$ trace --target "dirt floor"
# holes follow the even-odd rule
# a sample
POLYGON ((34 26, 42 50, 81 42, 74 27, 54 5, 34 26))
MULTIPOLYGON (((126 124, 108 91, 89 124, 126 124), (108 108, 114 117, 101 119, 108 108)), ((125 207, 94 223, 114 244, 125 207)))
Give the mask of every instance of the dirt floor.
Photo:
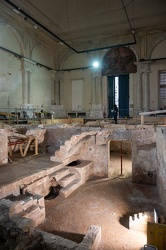
MULTIPOLYGON (((40 227, 44 230, 48 232, 54 233, 63 237, 77 242, 81 242, 88 229, 92 225, 101 226, 101 242, 98 250, 140 250, 147 242, 146 237, 146 233, 129 229, 129 215, 133 215, 142 212, 153 212, 155 208, 159 214, 162 214, 161 203, 155 186, 135 184, 131 182, 131 175, 132 171, 131 162, 131 155, 123 155, 123 161, 122 165, 123 171, 123 175, 119 175, 121 172, 121 159, 120 154, 112 153, 108 170, 109 174, 109 178, 98 178, 90 180, 74 192, 67 198, 65 198, 58 196, 53 199, 45 199, 46 215, 46 222, 40 227)), ((2 183, 5 175, 9 181, 9 173, 11 173, 11 179, 18 178, 18 174, 26 170, 20 166, 15 166, 15 158, 12 163, 5 167, 1 166, 1 170, 8 171, 2 175, 2 183)), ((26 168, 29 174, 36 169, 38 170, 40 164, 38 164, 33 167, 26 168)), ((26 159, 21 159, 19 160, 25 164, 26 159)))
POLYGON ((113 178, 114 178, 120 175, 121 174, 126 177, 131 177, 132 173, 132 167, 131 154, 123 154, 122 158, 120 153, 111 153, 110 158, 110 160, 108 170, 108 177, 113 178))
POLYGON ((102 234, 99 250, 137 250, 147 243, 146 238, 146 233, 139 231, 129 230, 129 215, 141 212, 153 212, 155 208, 160 213, 162 213, 161 206, 156 187, 148 185, 141 185, 132 183, 131 178, 124 178, 119 176, 112 179, 110 178, 91 180, 86 183, 67 198, 63 198, 59 196, 53 199, 47 200, 45 201, 46 209, 46 222, 40 227, 45 231, 57 234, 64 237, 77 242, 81 242, 88 228, 92 225, 101 226, 102 234))

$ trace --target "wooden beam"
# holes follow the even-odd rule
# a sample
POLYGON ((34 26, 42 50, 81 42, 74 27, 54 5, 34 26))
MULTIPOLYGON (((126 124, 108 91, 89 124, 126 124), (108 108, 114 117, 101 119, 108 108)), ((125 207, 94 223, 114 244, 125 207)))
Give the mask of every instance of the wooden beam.
POLYGON ((0 112, 0 115, 8 116, 9 118, 8 117, 9 123, 10 126, 11 117, 13 116, 16 117, 16 121, 18 125, 18 115, 5 112, 0 112))
POLYGON ((159 110, 155 111, 145 112, 140 112, 139 115, 141 115, 141 125, 145 124, 144 123, 144 116, 147 115, 157 114, 164 113, 166 114, 166 110, 159 110))
POLYGON ((166 110, 156 110, 156 111, 142 112, 139 113, 139 115, 148 115, 155 114, 166 113, 166 110))

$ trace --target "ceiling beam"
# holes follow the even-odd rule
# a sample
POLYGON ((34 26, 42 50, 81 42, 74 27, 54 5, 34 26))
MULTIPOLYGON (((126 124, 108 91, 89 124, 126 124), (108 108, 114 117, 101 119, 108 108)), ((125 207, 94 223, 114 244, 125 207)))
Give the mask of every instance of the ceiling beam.
POLYGON ((69 50, 73 50, 76 53, 84 53, 96 51, 108 49, 112 48, 128 46, 131 45, 136 44, 136 40, 134 30, 133 30, 127 13, 126 8, 124 4, 123 0, 121 0, 122 2, 125 13, 130 27, 132 36, 133 37, 133 41, 131 42, 119 44, 106 46, 102 47, 100 47, 92 49, 82 50, 78 50, 73 47, 58 36, 42 24, 27 13, 18 6, 9 0, 4 0, 12 9, 15 13, 20 14, 20 13, 27 19, 25 20, 29 20, 33 23, 34 27, 36 25, 46 32, 48 34, 55 38, 61 43, 69 48, 69 50))

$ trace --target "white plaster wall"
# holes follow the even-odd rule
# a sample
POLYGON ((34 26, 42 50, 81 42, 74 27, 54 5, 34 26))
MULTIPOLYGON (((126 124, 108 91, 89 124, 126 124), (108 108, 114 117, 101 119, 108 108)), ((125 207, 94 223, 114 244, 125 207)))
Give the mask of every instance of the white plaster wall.
POLYGON ((0 23, 0 34, 1 32, 0 41, 0 46, 1 46, 9 50, 13 50, 17 53, 20 53, 20 49, 19 44, 17 38, 19 36, 15 30, 13 26, 3 23, 0 23))
POLYGON ((64 60, 61 66, 61 68, 65 69, 80 68, 92 65, 90 63, 90 61, 87 54, 81 53, 82 54, 72 53, 65 57, 64 60))
POLYGON ((83 101, 84 105, 83 110, 88 111, 89 111, 91 103, 91 78, 90 74, 91 74, 90 70, 79 70, 81 71, 73 72, 74 71, 66 72, 64 74, 64 78, 62 82, 61 83, 61 104, 63 104, 67 111, 68 110, 70 111, 72 108, 72 98, 71 100, 72 94, 72 88, 71 83, 72 85, 72 80, 76 80, 83 79, 84 83, 84 88, 85 92, 83 96, 84 96, 84 100, 83 101))
POLYGON ((48 48, 40 44, 38 44, 34 46, 32 52, 31 58, 35 61, 51 68, 53 68, 53 58, 50 53, 48 48))
MULTIPOLYGON (((105 52, 101 51, 103 52, 96 52, 91 53, 71 54, 64 60, 62 67, 62 69, 82 68, 78 70, 72 70, 66 71, 63 75, 63 79, 61 82, 61 91, 62 89, 61 96, 61 104, 65 104, 64 105, 68 111, 72 109, 71 94, 71 84, 72 80, 84 79, 84 105, 83 110, 87 111, 87 112, 91 109, 92 101, 92 76, 96 76, 96 73, 93 68, 86 69, 82 69, 86 67, 92 66, 92 63, 96 60, 97 60, 102 63, 102 59, 105 52)), ((99 98, 98 97, 96 101, 99 105, 99 98)), ((108 99, 106 98, 102 98, 104 103, 105 99, 108 99)), ((101 86, 102 84, 102 77, 101 79, 101 86)), ((100 75, 100 71, 99 69, 99 74, 97 74, 98 75, 100 75)), ((104 91, 101 92, 104 93, 104 91)))
MULTIPOLYGON (((45 110, 49 111, 51 104, 51 86, 52 76, 50 71, 44 67, 40 66, 41 65, 36 65, 32 71, 31 83, 32 87, 32 102, 35 106, 39 106, 43 105, 45 110)), ((51 68, 53 67, 53 58, 50 54, 49 49, 45 47, 39 44, 35 46, 34 47, 32 51, 32 59, 37 62, 38 62, 43 65, 47 66, 51 68)))
POLYGON ((51 104, 51 72, 44 68, 39 66, 35 66, 34 70, 33 70, 31 82, 32 86, 32 101, 34 105, 35 106, 39 106, 43 105, 45 109, 46 109, 50 108, 51 104))
POLYGON ((159 72, 166 69, 166 39, 162 41, 157 43, 154 47, 151 53, 150 58, 153 59, 161 58, 165 58, 164 60, 157 60, 152 61, 150 68, 150 77, 149 81, 150 85, 150 109, 153 110, 157 110, 161 108, 163 108, 163 106, 166 106, 166 100, 160 100, 159 97, 159 72))
POLYGON ((165 39, 157 43, 156 46, 155 45, 151 53, 150 58, 153 59, 162 58, 166 58, 166 48, 165 50, 166 46, 166 37, 165 39))
MULTIPOLYGON (((20 105, 20 100, 22 100, 22 94, 21 79, 20 62, 18 58, 4 50, 0 50, 0 54, 1 58, 0 63, 0 106, 3 111, 12 111, 12 108, 16 107, 20 105)), ((8 50, 11 50, 17 52, 15 53, 20 53, 20 47, 16 37, 15 31, 13 30, 11 26, 0 23, 0 46, 8 50)))
MULTIPOLYGON (((60 69, 82 68, 90 66, 94 60, 98 60, 101 62, 106 51, 96 51, 88 53, 82 53, 78 54, 67 50, 64 46, 57 47, 57 43, 47 36, 38 30, 34 30, 33 26, 23 20, 22 21, 17 17, 12 16, 4 11, 0 10, 0 30, 1 34, 0 39, 0 46, 4 47, 17 53, 23 55, 40 63, 56 70, 53 65, 60 65, 60 69)), ((0 51, 1 55, 0 68, 0 105, 7 106, 7 102, 8 98, 11 106, 20 106, 22 103, 22 72, 20 71, 21 65, 20 60, 1 50, 0 51)), ((65 71, 62 78, 60 80, 60 104, 65 106, 66 110, 71 110, 72 106, 71 84, 72 80, 83 79, 85 84, 84 99, 84 105, 83 110, 89 111, 92 103, 92 86, 93 78, 96 73, 90 69, 79 69, 81 70, 65 71)), ((160 30, 160 34, 141 34, 137 33, 137 44, 132 47, 132 49, 136 55, 137 60, 142 58, 146 60, 157 58, 166 57, 166 38, 160 30)), ((39 71, 39 66, 34 65, 31 74, 31 80, 32 88, 31 99, 34 105, 42 105, 49 106, 55 98, 51 95, 53 80, 51 75, 42 67, 39 71)), ((159 81, 158 74, 160 70, 166 70, 166 60, 157 61, 151 61, 149 79, 150 109, 155 110, 166 104, 166 101, 159 103, 158 91, 159 81)), ((130 105, 133 105, 133 109, 136 109, 137 100, 136 89, 137 79, 136 74, 131 74, 129 87, 130 89, 130 105)), ((107 91, 104 83, 104 89, 102 83, 102 101, 104 106, 107 106, 107 91)), ((99 104, 98 95, 99 91, 97 88, 96 93, 97 99, 95 104, 99 104)), ((100 81, 106 83, 104 76, 100 81)), ((98 71, 97 77, 101 74, 98 71)), ((131 116, 133 111, 131 106, 131 116)), ((56 87, 54 88, 58 91, 56 87)))
MULTIPOLYGON (((79 79, 84 78, 85 84, 87 83, 87 86, 85 88, 85 105, 84 109, 89 109, 91 104, 92 96, 92 78, 95 72, 88 70, 80 70, 76 71, 71 71, 64 73, 64 76, 62 86, 61 100, 61 104, 64 104, 69 111, 71 108, 71 79, 79 79), (68 92, 68 97, 66 96, 68 92)), ((166 63, 165 65, 166 60, 162 60, 160 61, 156 60, 151 62, 150 66, 149 79, 149 110, 156 110, 166 104, 165 101, 160 102, 158 93, 159 89, 159 79, 158 74, 160 70, 166 70, 166 63)), ((93 52, 93 56, 91 55, 86 56, 81 54, 71 55, 66 59, 62 67, 63 69, 72 68, 82 67, 91 65, 93 59, 97 58, 101 61, 105 52, 102 52, 99 57, 97 52, 93 52)), ((135 115, 135 111, 137 108, 137 74, 130 74, 129 83, 129 95, 130 97, 129 101, 130 109, 130 114, 133 118, 135 115)), ((150 57, 153 58, 160 58, 164 56, 163 50, 165 46, 166 40, 165 40, 160 43, 155 44, 150 57)), ((138 54, 136 56, 139 61, 141 55, 142 47, 149 46, 150 42, 145 39, 141 39, 141 46, 136 45, 137 51, 135 48, 134 52, 138 54)), ((107 106, 107 99, 106 92, 102 90, 103 100, 103 105, 107 106)), ((143 96, 144 75, 142 75, 142 91, 141 95, 143 96)), ((145 49, 144 54, 144 58, 146 58, 146 50, 145 49)))
MULTIPOLYGON (((14 17, 13 13, 5 13, 5 11, 0 10, 0 31, 1 35, 0 38, 0 47, 5 48, 10 51, 6 51, 0 48, 1 61, 0 59, 0 106, 1 110, 10 112, 15 110, 15 108, 19 108, 24 103, 28 103, 28 90, 30 93, 30 102, 34 105, 39 106, 43 104, 46 109, 50 109, 51 101, 51 97, 51 92, 53 88, 53 80, 51 72, 44 67, 40 67, 35 64, 39 63, 54 69, 54 54, 51 52, 55 51, 56 43, 51 39, 39 31, 34 29, 33 26, 18 17, 14 17), (16 56, 18 55, 25 56, 29 61, 22 63, 22 59, 16 56), (27 89, 30 81, 30 91, 27 89), (31 58, 35 62, 31 63, 31 58)), ((53 97, 52 101, 54 101, 53 97)))
POLYGON ((130 92, 129 97, 129 108, 130 116, 133 117, 134 117, 134 79, 135 81, 134 75, 136 74, 130 74, 129 79, 129 94, 130 92))
MULTIPOLYGON (((84 83, 84 99, 83 101, 84 105, 83 110, 88 111, 89 109, 89 103, 91 103, 91 73, 89 69, 84 69, 86 70, 79 69, 81 70, 67 71, 65 72, 63 76, 63 80, 61 83, 61 92, 62 90, 61 97, 61 104, 65 104, 64 105, 67 111, 73 110, 72 109, 72 99, 71 101, 72 95, 72 80, 76 80, 83 79, 84 83)), ((90 63, 88 59, 88 56, 84 54, 72 54, 68 56, 64 62, 63 67, 63 69, 82 68, 89 66, 90 66, 90 63)))
POLYGON ((163 70, 166 70, 166 58, 165 60, 157 61, 152 62, 151 64, 150 81, 150 109, 153 110, 157 110, 166 106, 166 100, 161 99, 160 101, 159 94, 159 72, 163 70))

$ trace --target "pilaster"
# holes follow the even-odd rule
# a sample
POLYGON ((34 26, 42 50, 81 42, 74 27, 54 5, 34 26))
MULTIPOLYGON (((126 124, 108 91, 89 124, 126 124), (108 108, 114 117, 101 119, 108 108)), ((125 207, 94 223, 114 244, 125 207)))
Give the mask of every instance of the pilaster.
POLYGON ((61 89, 63 84, 64 78, 64 73, 62 72, 56 72, 55 81, 55 101, 57 105, 63 104, 63 97, 61 95, 61 89))
POLYGON ((55 82, 56 71, 54 70, 49 71, 51 72, 51 103, 53 106, 56 102, 56 80, 55 82))
POLYGON ((32 93, 33 93, 32 89, 31 74, 33 71, 33 69, 34 63, 28 60, 29 59, 22 59, 24 58, 20 59, 21 66, 22 78, 22 104, 28 104, 26 103, 31 104, 33 101, 33 97, 32 93))
POLYGON ((137 67, 137 75, 136 98, 137 102, 136 103, 136 110, 138 113, 142 111, 148 111, 149 109, 149 101, 150 97, 149 88, 149 81, 150 65, 151 61, 144 61, 142 62, 137 62, 135 63, 137 67))

